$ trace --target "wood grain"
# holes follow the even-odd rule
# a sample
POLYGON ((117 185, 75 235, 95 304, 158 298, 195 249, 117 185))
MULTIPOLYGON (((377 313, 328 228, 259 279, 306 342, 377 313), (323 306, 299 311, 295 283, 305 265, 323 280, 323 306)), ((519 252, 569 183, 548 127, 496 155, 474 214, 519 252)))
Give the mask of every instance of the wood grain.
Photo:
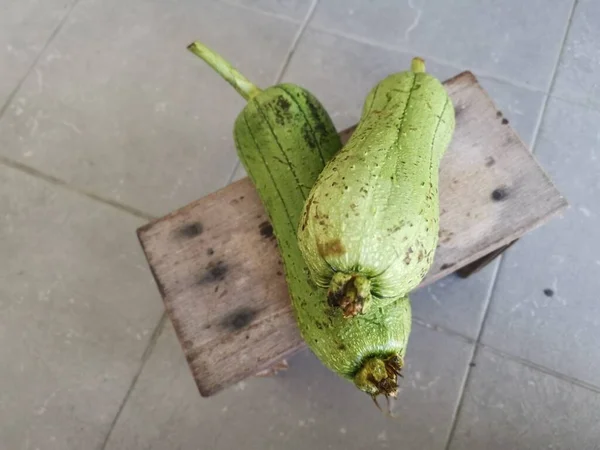
MULTIPOLYGON (((303 346, 292 313, 275 238, 257 194, 249 179, 243 179, 139 229, 138 235, 201 395, 209 396, 228 386, 269 367, 303 346)), ((441 225, 439 246, 434 264, 423 284, 430 283, 508 244, 539 225, 566 206, 566 202, 471 73, 465 72, 444 83, 455 105, 457 124, 452 143, 442 161, 440 176, 441 225)), ((353 130, 346 130, 342 134, 346 140, 353 130)))

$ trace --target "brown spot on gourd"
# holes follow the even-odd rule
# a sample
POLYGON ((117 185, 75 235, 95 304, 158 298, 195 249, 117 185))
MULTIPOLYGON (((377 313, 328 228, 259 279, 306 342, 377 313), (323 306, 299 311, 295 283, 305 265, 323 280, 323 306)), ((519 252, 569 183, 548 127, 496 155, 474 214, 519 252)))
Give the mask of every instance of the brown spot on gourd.
POLYGON ((312 120, 312 125, 316 133, 323 135, 327 135, 328 131, 322 116, 321 115, 321 110, 315 102, 317 101, 313 96, 306 91, 302 89, 302 94, 304 98, 305 102, 309 109, 312 120))
POLYGON ((413 252, 413 248, 411 247, 410 246, 405 255, 404 262, 407 265, 409 265, 411 261, 411 255, 413 252))
POLYGON ((331 256, 338 256, 342 255, 347 251, 339 239, 335 239, 324 243, 322 242, 318 242, 317 247, 319 255, 325 258, 331 256))
POLYGON ((311 125, 307 122, 306 122, 302 125, 301 132, 304 140, 309 148, 314 149, 318 148, 317 147, 317 142, 312 130, 311 125))
POLYGON ((305 210, 302 223, 302 229, 303 231, 306 227, 309 217, 309 212, 312 205, 313 199, 312 195, 311 197, 308 198, 308 201, 305 210))
POLYGON ((291 104, 284 96, 278 96, 277 101, 277 105, 281 110, 285 112, 289 111, 291 104))

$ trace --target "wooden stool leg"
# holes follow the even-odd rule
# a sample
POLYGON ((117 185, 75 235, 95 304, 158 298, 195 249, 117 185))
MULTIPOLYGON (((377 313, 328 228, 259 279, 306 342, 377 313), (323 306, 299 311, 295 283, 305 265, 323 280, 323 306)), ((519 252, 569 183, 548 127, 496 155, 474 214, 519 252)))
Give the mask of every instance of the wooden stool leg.
POLYGON ((516 239, 508 244, 497 249, 490 253, 467 265, 456 271, 457 275, 462 278, 466 278, 475 273, 479 271, 489 264, 497 257, 505 251, 515 243, 519 239, 516 239))

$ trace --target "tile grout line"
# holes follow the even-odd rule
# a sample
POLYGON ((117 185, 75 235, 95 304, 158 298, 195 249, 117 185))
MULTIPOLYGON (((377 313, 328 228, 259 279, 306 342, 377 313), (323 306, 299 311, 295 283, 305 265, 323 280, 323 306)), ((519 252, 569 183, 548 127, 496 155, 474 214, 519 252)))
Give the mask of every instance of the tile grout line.
POLYGON ((459 390, 459 395, 455 409, 453 413, 451 425, 446 442, 445 450, 449 450, 451 444, 453 440, 462 406, 464 402, 466 390, 467 390, 470 380, 472 371, 471 369, 478 354, 479 343, 484 330, 484 325, 490 310, 489 308, 495 287, 498 281, 498 274, 499 274, 503 259, 504 254, 500 254, 497 264, 491 279, 490 285, 485 297, 484 308, 480 326, 476 337, 469 362, 459 390))
POLYGON ((163 311, 161 316, 156 326, 142 355, 140 364, 138 369, 134 375, 122 401, 121 402, 117 411, 111 423, 103 441, 98 450, 104 450, 108 443, 111 435, 122 413, 144 368, 161 334, 167 319, 166 311, 163 311))
POLYGON ((308 27, 308 25, 313 16, 315 11, 318 4, 318 0, 312 0, 311 6, 309 8, 306 15, 300 25, 293 40, 291 45, 277 74, 276 78, 275 83, 280 83, 289 65, 303 34, 308 27))
MULTIPOLYGON (((115 208, 139 218, 146 220, 153 220, 155 217, 135 208, 78 188, 59 178, 36 169, 20 162, 4 156, 0 156, 0 164, 29 175, 35 178, 41 179, 49 183, 66 189, 70 191, 115 208)), ((0 120, 1 120, 13 101, 25 81, 30 75, 45 52, 55 38, 60 32, 80 0, 74 0, 68 10, 48 38, 46 42, 9 95, 6 101, 0 109, 0 120)))
POLYGON ((445 335, 452 338, 458 339, 468 344, 475 344, 480 347, 505 359, 526 367, 531 370, 540 372, 554 377, 566 382, 571 383, 595 393, 600 393, 600 385, 596 385, 574 377, 561 373, 537 363, 511 354, 501 350, 493 346, 481 343, 477 343, 475 339, 461 333, 437 324, 428 323, 423 319, 413 316, 413 324, 445 335))
POLYGON ((14 88, 8 96, 5 102, 0 109, 0 121, 12 103, 14 98, 19 91, 25 81, 29 76, 51 43, 58 34, 70 16, 70 15, 80 0, 74 0, 68 10, 55 28, 49 36, 46 42, 34 59, 14 88))
POLYGON ((429 330, 444 334, 450 337, 453 337, 459 339, 468 344, 475 344, 476 340, 466 335, 461 333, 437 324, 430 323, 420 318, 413 315, 412 320, 413 324, 420 326, 429 330))
POLYGON ((500 357, 507 360, 512 361, 528 368, 556 378, 564 382, 570 383, 598 394, 600 394, 600 387, 580 379, 569 376, 528 360, 510 354, 491 346, 479 343, 479 346, 500 357))
POLYGON ((549 100, 552 94, 557 77, 559 65, 564 52, 566 43, 571 26, 578 0, 573 0, 569 13, 568 18, 560 48, 555 62, 551 79, 546 93, 544 99, 532 138, 532 154, 535 153, 535 147, 538 142, 538 137, 549 100))
MULTIPOLYGON (((308 10, 304 19, 300 22, 299 27, 286 54, 282 63, 279 68, 275 78, 274 84, 280 83, 291 61, 299 42, 311 19, 317 6, 319 0, 312 0, 311 5, 308 10)), ((229 177, 228 176, 227 185, 231 184, 240 165, 239 157, 229 177)), ((229 4, 231 3, 227 2, 225 3, 229 4)))
MULTIPOLYGON (((465 398, 465 394, 471 379, 472 372, 472 368, 479 353, 479 349, 484 347, 481 344, 481 340, 490 311, 491 301, 499 279, 499 275, 504 258, 504 254, 501 253, 498 264, 492 278, 489 291, 486 296, 484 313, 472 354, 463 383, 459 392, 459 399, 453 415, 452 423, 446 443, 445 450, 449 450, 455 434, 459 418, 465 398)), ((538 142, 539 133, 546 110, 549 98, 555 83, 560 62, 565 46, 571 26, 575 10, 578 0, 573 0, 568 16, 564 33, 553 70, 550 83, 540 111, 532 139, 531 152, 533 154, 538 142)))
POLYGON ((0 164, 31 176, 35 178, 40 179, 55 186, 63 188, 69 191, 114 208, 139 218, 150 221, 156 219, 156 216, 144 212, 138 209, 101 196, 97 194, 87 191, 78 188, 61 179, 49 174, 43 172, 19 162, 0 155, 0 164))
MULTIPOLYGON (((533 92, 541 93, 545 94, 544 90, 534 87, 530 85, 506 78, 488 73, 484 71, 475 68, 471 69, 466 69, 450 61, 445 60, 441 58, 428 55, 419 52, 421 56, 426 60, 430 60, 438 64, 444 65, 459 70, 469 70, 474 72, 476 76, 489 79, 533 92)), ((407 53, 411 52, 410 48, 402 46, 394 46, 375 41, 359 36, 337 30, 327 29, 317 25, 311 25, 312 29, 332 36, 344 38, 348 40, 387 50, 396 53, 407 53)))
POLYGON ((302 21, 290 16, 257 8, 253 8, 253 7, 245 4, 241 4, 231 0, 220 0, 221 3, 229 6, 262 15, 264 16, 282 20, 291 23, 300 24, 302 21))

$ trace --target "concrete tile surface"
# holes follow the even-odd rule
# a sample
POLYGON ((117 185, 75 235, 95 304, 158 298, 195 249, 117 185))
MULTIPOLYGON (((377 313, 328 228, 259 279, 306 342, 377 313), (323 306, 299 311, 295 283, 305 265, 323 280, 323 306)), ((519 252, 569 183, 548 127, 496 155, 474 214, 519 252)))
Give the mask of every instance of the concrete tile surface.
POLYGON ((454 273, 428 286, 418 289, 411 294, 412 311, 414 316, 430 325, 440 326, 447 329, 472 339, 476 339, 479 332, 489 297, 490 285, 496 272, 498 262, 496 261, 464 280, 454 273))
POLYGON ((559 64, 553 94, 560 97, 589 105, 593 105, 596 109, 600 108, 600 57, 600 29, 597 25, 600 21, 600 2, 593 0, 579 0, 574 11, 572 23, 559 64))
POLYGON ((453 408, 458 396, 458 390, 472 348, 463 342, 420 327, 415 327, 411 338, 403 388, 393 406, 397 419, 386 417, 376 409, 369 397, 324 368, 307 350, 290 359, 290 369, 274 377, 249 379, 213 397, 203 399, 199 396, 171 326, 168 324, 160 338, 108 442, 107 450, 130 448, 153 449, 177 448, 187 450, 200 448, 231 449, 243 444, 245 449, 305 449, 309 448, 336 449, 392 448, 443 449, 450 425, 453 408))
POLYGON ((0 20, 0 67, 2 74, 0 78, 0 111, 8 98, 10 94, 25 75, 43 48, 50 37, 70 10, 74 0, 4 0, 1 7, 0 20))
POLYGON ((288 18, 297 21, 302 21, 306 16, 313 0, 221 0, 221 1, 250 9, 278 15, 279 16, 288 18))
POLYGON ((458 0, 454 1, 438 0, 382 0, 375 2, 366 2, 362 0, 321 0, 318 5, 311 25, 328 31, 355 36, 376 43, 400 49, 409 49, 425 57, 433 57, 460 67, 471 67, 483 73, 526 84, 542 90, 548 89, 567 25, 573 0, 510 0, 499 2, 492 0, 476 1, 458 0))
POLYGON ((556 450, 579 449, 598 449, 600 440, 600 424, 597 411, 600 407, 600 393, 578 386, 510 360, 503 358, 484 350, 477 359, 458 419, 456 431, 449 450, 487 449, 492 450, 516 449, 527 450, 552 449, 556 450))
POLYGON ((598 275, 600 271, 600 181, 600 150, 598 144, 597 124, 600 120, 600 113, 556 99, 550 99, 536 149, 537 158, 569 202, 571 206, 562 219, 556 219, 526 236, 508 251, 499 276, 482 342, 509 353, 545 366, 562 373, 600 386, 600 304, 598 300, 598 275))
MULTIPOLYGON (((390 73, 406 70, 410 67, 410 60, 418 54, 413 52, 393 51, 315 30, 307 29, 301 39, 284 76, 284 80, 302 85, 315 94, 327 108, 337 127, 341 130, 355 124, 359 119, 364 100, 369 90, 390 73)), ((518 87, 483 76, 474 71, 480 82, 509 120, 525 142, 530 143, 540 112, 544 97, 542 93, 518 87)), ((448 79, 464 70, 473 70, 467 66, 460 69, 431 60, 426 60, 427 70, 442 80, 448 79)))
POLYGON ((99 448, 140 364, 141 357, 163 310, 162 304, 133 231, 144 221, 7 167, 0 166, 0 253, 5 256, 0 260, 0 388, 0 449, 54 449, 99 448))
POLYGON ((201 39, 230 60, 259 85, 269 85, 273 82, 296 32, 297 25, 223 3, 206 0, 197 2, 171 2, 134 0, 130 2, 86 0, 75 9, 60 33, 46 51, 45 55, 56 55, 51 59, 44 57, 25 82, 0 124, 0 153, 106 197, 156 215, 167 213, 223 186, 233 171, 236 157, 233 145, 232 124, 244 104, 243 99, 202 61, 186 50, 186 46, 195 39, 201 39))

